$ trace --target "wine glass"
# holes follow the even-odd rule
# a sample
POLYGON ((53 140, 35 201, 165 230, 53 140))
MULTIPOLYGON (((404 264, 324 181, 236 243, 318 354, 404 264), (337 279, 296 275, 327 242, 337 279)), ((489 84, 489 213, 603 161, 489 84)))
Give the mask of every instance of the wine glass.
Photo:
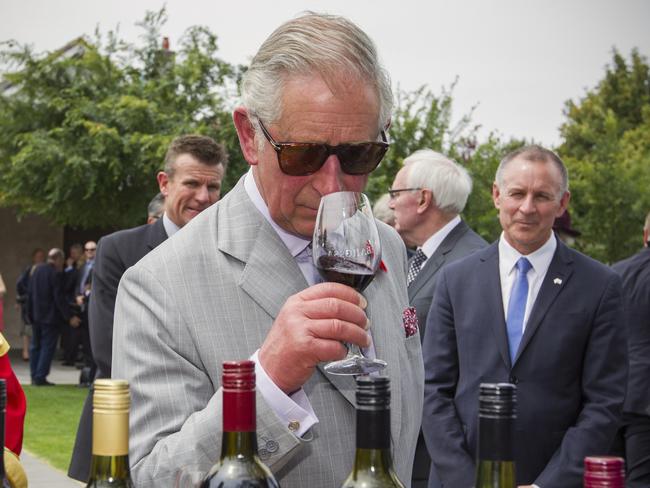
MULTIPOLYGON (((327 194, 321 198, 313 236, 312 248, 314 263, 321 276, 327 281, 336 282, 350 286, 361 292, 371 283, 381 261, 381 249, 378 231, 368 198, 363 193, 346 191, 327 194)), ((353 344, 346 344, 348 349, 347 358, 327 364, 324 370, 331 374, 348 375, 368 374, 379 371, 386 367, 387 363, 379 359, 372 359, 365 357, 359 347, 353 344)))

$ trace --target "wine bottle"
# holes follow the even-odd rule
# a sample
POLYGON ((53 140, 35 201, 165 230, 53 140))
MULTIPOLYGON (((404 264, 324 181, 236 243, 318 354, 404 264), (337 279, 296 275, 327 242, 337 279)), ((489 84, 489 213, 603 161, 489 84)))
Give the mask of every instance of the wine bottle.
POLYGON ((133 485, 130 477, 128 451, 130 396, 128 382, 124 380, 112 379, 99 379, 94 382, 93 401, 93 421, 92 454, 90 473, 87 487, 98 488, 131 488, 133 485))
POLYGON ((395 473, 392 464, 390 433, 390 381, 388 377, 368 376, 358 376, 356 398, 357 402, 356 419, 356 449, 354 463, 351 473, 343 484, 341 488, 403 488, 404 486, 395 473))
POLYGON ((505 383, 482 383, 480 387, 479 398, 478 458, 475 488, 516 488, 516 474, 514 458, 514 424, 516 416, 516 385, 505 383))
POLYGON ((6 474, 3 454, 5 442, 5 421, 7 400, 6 381, 5 379, 0 379, 0 448, 1 446, 0 455, 0 485, 4 488, 11 488, 6 474))
POLYGON ((256 430, 255 377, 255 363, 249 360, 234 362, 224 362, 222 378, 223 406, 223 428, 221 454, 220 459, 207 474, 201 484, 201 488, 274 488, 279 486, 269 468, 263 464, 258 456, 256 430))
POLYGON ((607 456, 593 456, 584 458, 584 474, 583 478, 584 484, 584 488, 624 488, 625 480, 625 468, 623 458, 607 456))

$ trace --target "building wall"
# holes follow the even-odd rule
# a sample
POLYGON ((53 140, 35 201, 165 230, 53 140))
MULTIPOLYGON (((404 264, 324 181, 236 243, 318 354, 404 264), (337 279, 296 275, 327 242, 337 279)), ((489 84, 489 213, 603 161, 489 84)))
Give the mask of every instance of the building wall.
POLYGON ((18 277, 24 268, 30 264, 32 251, 38 247, 43 248, 46 252, 53 247, 62 247, 64 242, 64 232, 63 227, 53 225, 43 217, 32 215, 25 216, 18 222, 14 208, 0 208, 0 272, 7 288, 7 293, 4 298, 4 335, 14 349, 22 348, 22 341, 20 337, 21 322, 19 310, 14 306, 16 302, 16 294, 15 285, 18 277))

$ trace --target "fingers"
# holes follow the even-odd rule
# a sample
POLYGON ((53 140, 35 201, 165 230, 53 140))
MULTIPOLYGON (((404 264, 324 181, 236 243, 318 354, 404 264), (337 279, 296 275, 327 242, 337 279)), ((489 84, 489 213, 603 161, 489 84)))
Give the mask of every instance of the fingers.
POLYGON ((315 320, 333 318, 356 324, 364 329, 367 329, 368 319, 365 313, 359 306, 338 298, 320 298, 303 303, 304 313, 307 318, 315 320))
POLYGON ((316 300, 322 298, 336 298, 358 306, 364 309, 367 307, 367 301, 362 295, 352 288, 348 286, 336 283, 327 282, 325 283, 320 283, 313 286, 309 287, 298 294, 299 297, 304 300, 316 300))
POLYGON ((370 344, 370 338, 367 332, 356 324, 336 319, 324 319, 322 320, 314 320, 309 323, 308 327, 311 335, 321 343, 325 340, 337 342, 342 342, 353 343, 361 347, 368 347, 370 344))

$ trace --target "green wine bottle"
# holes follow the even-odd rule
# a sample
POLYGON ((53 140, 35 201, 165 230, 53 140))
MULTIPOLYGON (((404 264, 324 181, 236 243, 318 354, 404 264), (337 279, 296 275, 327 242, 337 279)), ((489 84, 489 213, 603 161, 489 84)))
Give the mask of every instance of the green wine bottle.
POLYGON ((475 488, 516 488, 516 474, 514 458, 514 424, 516 416, 516 385, 505 383, 489 384, 484 382, 480 385, 479 402, 479 437, 477 471, 475 488))
POLYGON ((200 486, 204 488, 277 488, 278 484, 268 467, 264 465, 258 456, 256 430, 255 377, 255 364, 253 361, 223 362, 222 386, 223 396, 223 430, 221 455, 220 459, 207 474, 200 486))
POLYGON ((128 451, 130 396, 128 382, 124 380, 99 379, 94 382, 93 401, 93 423, 92 456, 89 481, 86 487, 97 488, 131 488, 133 485, 130 477, 128 451))
POLYGON ((341 488, 404 488, 403 484, 398 478, 393 469, 392 457, 390 449, 390 381, 388 377, 368 376, 359 376, 357 380, 356 398, 357 402, 356 421, 356 450, 353 468, 350 474, 343 484, 341 488))

